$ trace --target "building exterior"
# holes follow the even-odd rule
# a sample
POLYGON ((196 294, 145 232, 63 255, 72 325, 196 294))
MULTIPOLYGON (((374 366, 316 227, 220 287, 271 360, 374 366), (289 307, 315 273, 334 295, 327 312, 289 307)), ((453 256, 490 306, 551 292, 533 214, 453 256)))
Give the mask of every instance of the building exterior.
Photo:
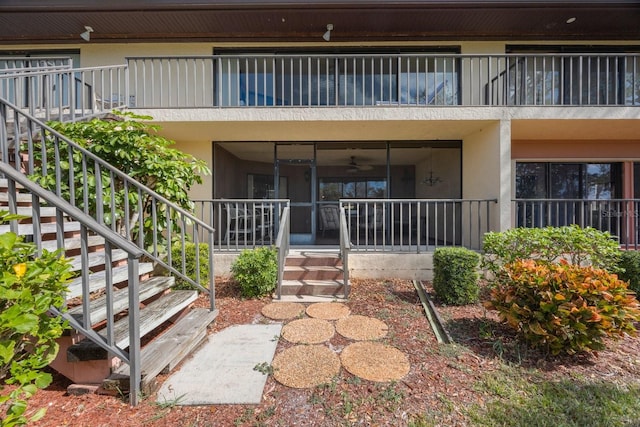
POLYGON ((518 226, 539 226, 577 223, 611 231, 626 247, 636 247, 639 239, 640 157, 640 5, 635 1, 413 1, 409 0, 305 1, 125 1, 100 2, 7 0, 0 7, 0 57, 69 56, 83 87, 92 90, 87 106, 127 108, 152 117, 179 148, 209 161, 214 174, 192 193, 203 215, 216 226, 221 251, 276 240, 279 206, 262 200, 290 200, 292 244, 337 244, 337 235, 328 224, 322 206, 344 204, 355 249, 378 251, 427 251, 440 243, 480 248, 482 232, 518 226))

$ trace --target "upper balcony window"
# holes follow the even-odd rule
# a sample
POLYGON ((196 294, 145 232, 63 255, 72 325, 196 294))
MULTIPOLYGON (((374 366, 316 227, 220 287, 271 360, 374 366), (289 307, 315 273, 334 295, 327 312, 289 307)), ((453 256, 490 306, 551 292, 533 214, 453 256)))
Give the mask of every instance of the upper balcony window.
POLYGON ((221 56, 217 88, 222 106, 365 106, 405 104, 410 105, 454 105, 458 103, 459 63, 454 56, 434 56, 388 55, 383 54, 367 55, 342 55, 277 55, 221 56))

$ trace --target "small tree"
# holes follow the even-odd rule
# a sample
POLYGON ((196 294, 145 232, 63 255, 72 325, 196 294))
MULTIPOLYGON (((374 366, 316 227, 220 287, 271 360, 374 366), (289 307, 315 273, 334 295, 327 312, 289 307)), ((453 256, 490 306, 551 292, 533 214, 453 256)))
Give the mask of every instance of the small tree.
MULTIPOLYGON (((32 244, 24 243, 13 233, 0 234, 0 389, 4 388, 2 384, 16 385, 15 389, 8 394, 0 395, 0 407, 6 415, 1 420, 2 427, 26 424, 44 416, 45 408, 41 408, 30 420, 25 417, 27 401, 38 389, 48 386, 52 380, 51 374, 40 371, 54 359, 58 351, 57 341, 66 327, 66 323, 60 318, 51 316, 49 312, 50 307, 62 307, 70 273, 70 265, 56 253, 44 251, 41 256, 36 256, 36 247, 32 244)), ((16 218, 4 212, 0 212, 0 222, 16 218)))
MULTIPOLYGON (((157 134, 159 128, 140 120, 152 120, 150 116, 141 116, 130 113, 119 113, 119 120, 104 120, 96 119, 86 122, 49 123, 51 127, 87 150, 185 210, 192 211, 194 206, 187 193, 193 185, 202 182, 201 176, 211 173, 205 162, 171 147, 175 143, 157 134)), ((124 226, 127 219, 134 234, 131 240, 135 240, 138 228, 142 222, 145 238, 145 244, 150 245, 154 236, 150 231, 153 225, 151 216, 152 202, 148 197, 141 200, 142 212, 138 210, 138 193, 125 188, 123 181, 113 179, 107 171, 101 170, 102 200, 107 201, 115 195, 115 211, 111 213, 109 205, 103 206, 105 224, 111 225, 115 222, 117 231, 124 235, 124 226), (124 218, 125 196, 131 208, 130 218, 124 218)), ((60 179, 62 196, 71 202, 93 215, 97 211, 96 196, 97 185, 92 164, 86 165, 91 168, 86 178, 79 152, 69 158, 67 154, 68 145, 60 140, 59 149, 61 156, 59 164, 63 175, 60 179), (73 193, 68 185, 71 180, 74 184, 73 193)), ((35 146, 34 153, 36 166, 32 178, 46 188, 53 191, 59 186, 53 173, 45 174, 42 167, 42 146, 35 146)), ((48 134, 44 144, 44 149, 49 162, 56 158, 52 135, 48 134)), ((166 215, 159 215, 154 222, 160 231, 166 226, 166 215)))

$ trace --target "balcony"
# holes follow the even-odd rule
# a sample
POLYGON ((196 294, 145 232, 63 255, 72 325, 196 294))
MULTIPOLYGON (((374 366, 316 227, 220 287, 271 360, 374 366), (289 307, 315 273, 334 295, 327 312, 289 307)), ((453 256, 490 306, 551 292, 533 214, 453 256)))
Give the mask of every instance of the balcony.
POLYGON ((471 106, 640 106, 640 55, 629 54, 559 55, 499 55, 369 54, 365 55, 235 55, 176 57, 140 57, 127 59, 130 94, 136 108, 156 109, 161 108, 292 107, 405 107, 409 106, 436 107, 471 106))

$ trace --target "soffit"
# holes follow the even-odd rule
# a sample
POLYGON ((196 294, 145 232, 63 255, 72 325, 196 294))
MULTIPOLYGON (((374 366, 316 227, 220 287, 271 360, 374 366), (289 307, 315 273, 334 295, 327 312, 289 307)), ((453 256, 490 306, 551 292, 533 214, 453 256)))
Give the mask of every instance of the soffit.
POLYGON ((303 2, 291 0, 270 1, 248 0, 204 1, 132 0, 91 1, 69 0, 3 0, 0 6, 0 43, 77 43, 86 24, 94 29, 90 42, 197 41, 279 41, 320 41, 328 23, 334 24, 331 42, 379 40, 614 40, 635 40, 640 34, 640 2, 634 1, 488 1, 383 1, 379 0, 357 1, 327 1, 311 0, 303 2), (577 18, 571 25, 565 22, 572 17, 577 18))

